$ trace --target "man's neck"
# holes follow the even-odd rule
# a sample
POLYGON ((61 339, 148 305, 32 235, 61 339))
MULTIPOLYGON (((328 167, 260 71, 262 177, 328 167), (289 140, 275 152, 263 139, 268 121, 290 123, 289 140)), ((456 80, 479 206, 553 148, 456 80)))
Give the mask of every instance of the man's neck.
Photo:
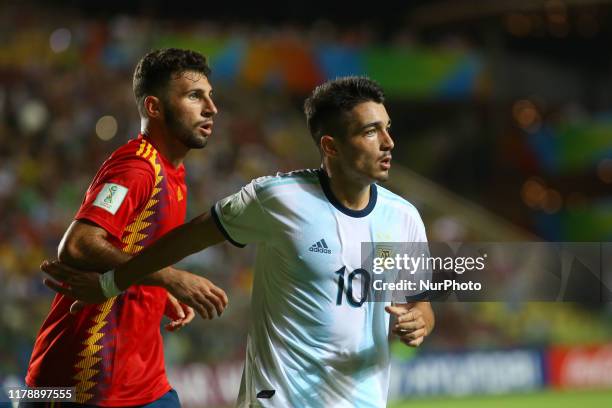
POLYGON ((370 198, 371 183, 357 181, 349 177, 341 171, 324 166, 322 170, 327 174, 331 191, 337 200, 344 206, 349 209, 358 211, 364 209, 368 205, 370 198))
POLYGON ((172 164, 175 168, 181 165, 183 162, 189 149, 186 147, 175 138, 170 135, 167 130, 150 125, 142 126, 141 133, 147 137, 164 158, 172 164))

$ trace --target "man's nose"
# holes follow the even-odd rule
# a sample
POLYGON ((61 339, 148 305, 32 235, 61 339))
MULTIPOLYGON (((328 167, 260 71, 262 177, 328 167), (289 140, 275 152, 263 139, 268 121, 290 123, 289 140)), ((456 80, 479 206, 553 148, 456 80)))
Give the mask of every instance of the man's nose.
POLYGON ((217 114, 218 110, 212 99, 208 98, 205 103, 203 107, 203 113, 207 116, 213 116, 217 114))
POLYGON ((390 134, 387 130, 383 130, 382 135, 381 146, 381 150, 388 151, 392 150, 394 147, 394 142, 390 134))

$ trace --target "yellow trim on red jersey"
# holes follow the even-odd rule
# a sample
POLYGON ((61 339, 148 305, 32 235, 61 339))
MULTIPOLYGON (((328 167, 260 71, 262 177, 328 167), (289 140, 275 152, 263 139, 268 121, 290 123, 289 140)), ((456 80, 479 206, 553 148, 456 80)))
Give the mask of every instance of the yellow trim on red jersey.
POLYGON ((143 249, 143 246, 137 244, 147 237, 146 234, 140 233, 152 224, 146 221, 155 212, 150 209, 160 201, 156 197, 161 190, 159 186, 163 178, 161 174, 161 166, 157 161, 157 151, 154 149, 149 159, 149 161, 153 167, 155 172, 155 183, 150 197, 144 209, 132 223, 126 227, 125 231, 130 233, 125 235, 122 241, 126 246, 123 249, 123 251, 130 254, 134 254, 143 249))
POLYGON ((76 385, 76 403, 84 403, 90 400, 94 395, 88 392, 96 383, 90 380, 94 375, 98 374, 99 370, 93 368, 102 358, 94 356, 102 349, 102 346, 95 344, 102 338, 104 334, 99 332, 108 322, 104 320, 110 312, 113 305, 115 303, 116 297, 109 299, 104 303, 98 306, 99 311, 96 315, 93 320, 96 324, 87 331, 91 335, 82 343, 87 347, 77 355, 84 357, 75 365, 82 370, 73 378, 78 381, 76 385))
MULTIPOLYGON (((87 392, 97 384, 90 379, 100 371, 93 367, 102 359, 96 356, 103 346, 96 344, 105 335, 99 331, 107 324, 106 318, 115 302, 116 296, 99 306, 99 311, 92 320, 96 323, 87 332, 91 335, 82 343, 86 348, 78 354, 82 359, 75 365, 82 370, 73 378, 77 380, 76 389, 76 403, 86 403, 95 395, 87 392)), ((159 186, 163 178, 161 174, 161 166, 157 159, 157 150, 153 148, 151 144, 143 140, 136 154, 138 156, 147 157, 155 172, 155 183, 148 201, 143 210, 132 223, 127 226, 125 230, 129 234, 125 234, 121 242, 125 245, 122 251, 129 254, 136 254, 144 247, 138 244, 148 236, 141 232, 152 224, 146 221, 155 211, 151 209, 160 201, 156 197, 161 190, 159 186)))
POLYGON ((140 156, 143 152, 147 144, 147 141, 143 139, 140 145, 139 149, 136 153, 137 156, 140 156))

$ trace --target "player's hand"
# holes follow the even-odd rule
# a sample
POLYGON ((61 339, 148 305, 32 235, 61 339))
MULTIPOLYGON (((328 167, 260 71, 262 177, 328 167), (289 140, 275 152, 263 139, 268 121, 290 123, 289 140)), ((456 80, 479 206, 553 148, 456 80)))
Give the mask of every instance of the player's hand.
POLYGON ((171 332, 180 330, 183 327, 188 324, 194 319, 195 316, 194 309, 178 301, 175 297, 168 293, 167 296, 168 296, 164 315, 171 319, 171 322, 166 325, 165 329, 171 332))
POLYGON ((405 304, 400 304, 386 307, 385 310, 396 317, 396 321, 392 329, 393 333, 399 336, 400 340, 405 344, 411 347, 417 347, 421 345, 424 339, 428 334, 425 320, 422 311, 415 307, 415 303, 409 303, 405 304))
POLYGON ((195 309, 195 311, 205 319, 213 319, 215 315, 220 316, 228 305, 228 299, 226 293, 220 288, 215 285, 209 280, 203 277, 184 271, 174 269, 173 279, 165 285, 166 289, 181 302, 195 309))
POLYGON ((90 303, 102 303, 107 300, 103 293, 99 283, 99 272, 78 270, 57 261, 49 261, 45 260, 39 268, 56 280, 44 279, 44 284, 53 290, 68 297, 90 303))

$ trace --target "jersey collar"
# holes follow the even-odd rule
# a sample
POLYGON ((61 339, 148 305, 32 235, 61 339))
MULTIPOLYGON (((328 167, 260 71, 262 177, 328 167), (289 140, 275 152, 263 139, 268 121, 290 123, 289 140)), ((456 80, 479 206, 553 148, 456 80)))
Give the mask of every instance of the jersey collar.
POLYGON ((158 150, 156 145, 146 133, 140 132, 137 139, 144 139, 153 146, 157 152, 157 155, 164 164, 165 168, 173 172, 177 172, 179 175, 185 173, 184 163, 182 163, 176 167, 158 150))
POLYGON ((370 214, 376 205, 377 197, 377 187, 373 182, 370 187, 370 196, 368 204, 362 210, 355 210, 345 207, 334 195, 330 187, 329 180, 326 173, 323 169, 318 169, 317 171, 320 184, 325 195, 329 202, 338 210, 348 216, 356 218, 361 218, 370 214))

